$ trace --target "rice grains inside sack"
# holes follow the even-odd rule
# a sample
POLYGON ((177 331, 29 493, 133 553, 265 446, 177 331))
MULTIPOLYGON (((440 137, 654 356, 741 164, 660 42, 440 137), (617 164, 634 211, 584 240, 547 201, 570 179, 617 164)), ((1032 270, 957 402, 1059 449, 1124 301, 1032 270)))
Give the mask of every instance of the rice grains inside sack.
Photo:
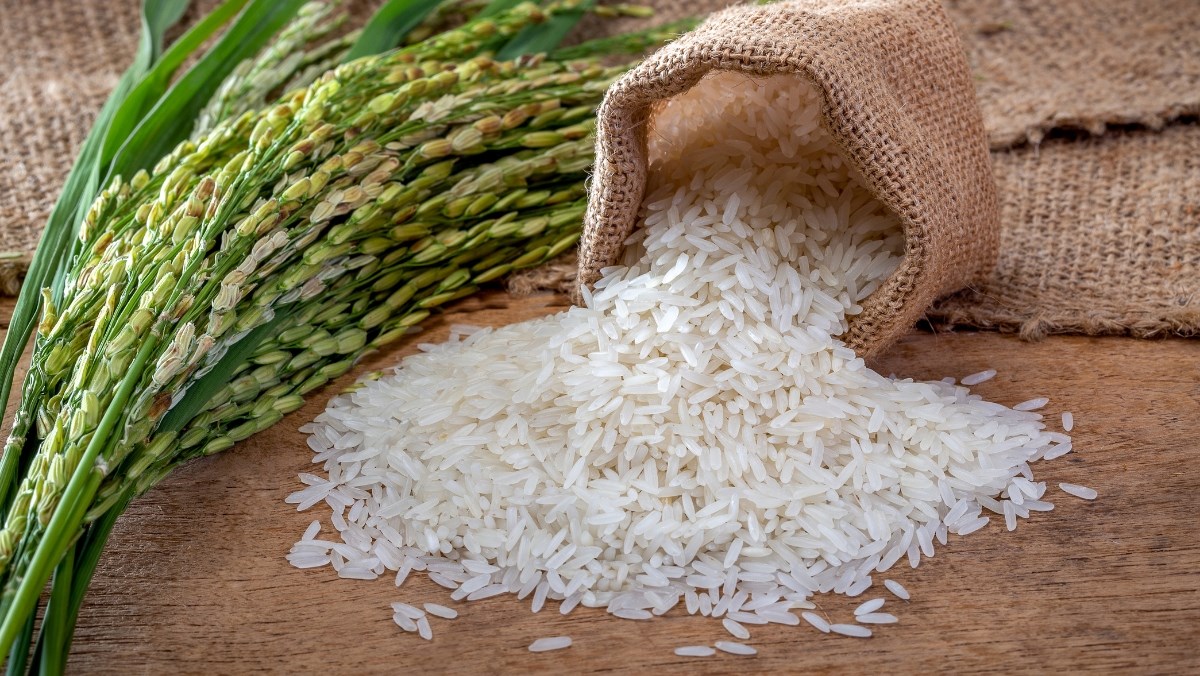
POLYGON ((288 498, 302 509, 325 501, 341 541, 307 539, 296 544, 288 558, 297 567, 333 566, 345 578, 426 569, 459 600, 513 591, 540 609, 547 599, 565 599, 564 606, 603 606, 618 617, 644 619, 683 603, 688 611, 752 623, 800 621, 791 611, 810 607, 813 592, 863 593, 875 574, 907 557, 914 566, 950 534, 969 534, 989 522, 985 509, 1011 520, 1048 508, 1028 463, 1069 449, 1069 436, 1045 430, 1040 415, 986 402, 963 386, 881 376, 837 339, 861 302, 896 267, 904 247, 898 223, 852 175, 819 121, 819 99, 808 85, 791 75, 760 79, 718 73, 664 106, 652 135, 652 171, 639 232, 622 265, 607 269, 584 305, 553 316, 468 335, 409 357, 390 375, 336 398, 305 432, 327 476, 302 475, 307 487, 288 498))

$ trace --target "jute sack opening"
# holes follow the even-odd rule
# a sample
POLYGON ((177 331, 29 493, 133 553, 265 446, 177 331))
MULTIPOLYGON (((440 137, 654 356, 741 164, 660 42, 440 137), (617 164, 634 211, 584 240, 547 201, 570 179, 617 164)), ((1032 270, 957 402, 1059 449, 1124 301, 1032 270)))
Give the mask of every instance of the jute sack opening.
POLYGON ((876 354, 904 334, 937 297, 950 293, 985 275, 995 262, 999 241, 998 207, 988 148, 971 78, 958 37, 939 3, 932 0, 808 0, 760 6, 735 7, 712 15, 702 26, 655 53, 611 87, 599 111, 596 163, 579 255, 579 284, 595 283, 601 269, 616 262, 637 221, 647 179, 647 135, 651 133, 656 104, 696 86, 710 71, 735 71, 754 76, 789 74, 810 80, 822 95, 822 121, 869 189, 902 220, 906 242, 905 258, 895 272, 864 304, 843 339, 862 355, 876 354))

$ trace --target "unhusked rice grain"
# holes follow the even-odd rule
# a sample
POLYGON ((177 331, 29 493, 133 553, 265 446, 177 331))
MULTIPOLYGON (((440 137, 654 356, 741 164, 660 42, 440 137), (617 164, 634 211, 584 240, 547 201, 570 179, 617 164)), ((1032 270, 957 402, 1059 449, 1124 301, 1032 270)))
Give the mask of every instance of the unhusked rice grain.
MULTIPOLYGON (((681 603, 688 611, 742 624, 797 623, 815 593, 861 594, 901 559, 914 567, 952 535, 968 535, 1017 499, 1021 518, 1053 506, 1020 491, 1038 460, 1070 443, 1070 436, 1046 430, 1041 415, 991 403, 952 381, 925 382, 877 374, 837 338, 864 301, 901 263, 904 244, 899 224, 851 172, 819 120, 820 96, 792 77, 757 79, 724 73, 664 106, 652 135, 653 172, 639 229, 619 266, 608 268, 580 306, 540 320, 468 332, 405 359, 395 371, 336 398, 305 431, 326 476, 304 475, 305 488, 288 499, 303 508, 323 500, 342 539, 325 554, 307 554, 313 543, 297 542, 289 561, 335 567, 343 576, 370 579, 388 570, 423 570, 456 599, 471 600, 507 592, 528 598, 535 613, 549 600, 605 609, 617 618, 648 620, 681 603)), ((807 611, 801 617, 820 630, 869 637, 867 627, 829 623, 807 611)))

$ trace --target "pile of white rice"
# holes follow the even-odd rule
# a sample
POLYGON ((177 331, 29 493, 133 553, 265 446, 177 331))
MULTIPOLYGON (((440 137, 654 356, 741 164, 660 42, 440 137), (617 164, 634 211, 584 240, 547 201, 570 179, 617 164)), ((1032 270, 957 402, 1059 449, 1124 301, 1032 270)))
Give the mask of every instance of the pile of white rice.
MULTIPOLYGON (((393 570, 400 585, 412 570, 424 570, 462 601, 513 592, 539 610, 547 599, 561 600, 563 613, 579 605, 604 608, 622 618, 645 619, 676 607, 724 619, 730 634, 747 639, 744 624, 797 623, 817 591, 859 595, 903 557, 915 566, 951 534, 971 534, 1001 514, 1011 531, 1019 517, 1051 509, 1028 463, 1070 451, 1070 437, 1046 430, 1040 415, 985 401, 952 381, 921 382, 878 375, 837 339, 859 305, 897 265, 904 246, 897 221, 858 183, 819 124, 817 96, 793 77, 758 80, 724 74, 674 101, 659 116, 654 135, 654 168, 640 236, 629 248, 625 266, 609 268, 584 307, 496 330, 480 330, 404 360, 394 373, 337 398, 305 431, 325 473, 300 475, 307 487, 288 498, 302 510, 325 501, 340 540, 316 540, 317 522, 288 556, 296 567, 332 566, 341 577, 371 579, 393 570)), ((804 618, 822 630, 869 637, 867 625, 896 621, 872 602, 856 623, 836 624, 806 612, 804 618)), ((711 648, 687 646, 684 653, 711 654, 711 648)), ((423 619, 401 613, 408 626, 423 619)))

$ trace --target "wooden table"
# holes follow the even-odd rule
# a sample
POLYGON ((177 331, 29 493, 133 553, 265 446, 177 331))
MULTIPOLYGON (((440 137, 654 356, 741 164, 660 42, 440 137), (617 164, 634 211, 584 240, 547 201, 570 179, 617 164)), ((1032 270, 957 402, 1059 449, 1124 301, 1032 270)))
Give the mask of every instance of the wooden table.
MULTIPOLYGON (((449 603, 447 591, 416 575, 400 590, 388 578, 371 582, 339 580, 329 568, 301 571, 285 563, 284 555, 321 508, 300 514, 282 500, 300 486, 296 473, 310 470, 311 454, 297 428, 317 414, 331 395, 353 381, 351 373, 274 428, 216 457, 186 466, 135 503, 119 523, 82 612, 69 667, 76 673, 403 673, 729 672, 776 671, 848 673, 942 671, 1074 672, 1083 669, 1174 674, 1200 668, 1200 529, 1192 503, 1200 490, 1200 342, 1060 337, 1033 344, 991 333, 911 334, 875 366, 880 370, 929 379, 996 368, 1001 375, 978 388, 988 398, 1010 404, 1038 395, 1051 397, 1049 412, 1074 411, 1076 453, 1034 468, 1038 480, 1076 482, 1097 488, 1101 497, 1090 503, 1051 490, 1055 511, 1036 515, 1008 534, 999 519, 980 532, 955 540, 915 571, 902 564, 889 573, 913 593, 911 603, 888 602, 901 621, 868 640, 822 635, 806 626, 752 628, 758 657, 676 658, 674 647, 729 638, 716 621, 675 612, 648 622, 622 621, 585 608, 563 618, 553 603, 536 616, 510 596, 466 604, 456 621, 435 621, 432 643, 402 633, 391 621, 390 601, 449 603), (574 647, 536 656, 525 649, 536 637, 572 635, 574 647)), ((499 325, 536 317, 562 308, 564 300, 551 296, 516 299, 494 292, 461 303, 427 325, 428 331, 362 363, 357 373, 391 365, 422 341, 445 339, 450 323, 499 325)), ((833 596, 817 599, 829 615, 846 619, 857 602, 833 596)), ((0 317, 7 318, 12 301, 4 301, 0 317)))

